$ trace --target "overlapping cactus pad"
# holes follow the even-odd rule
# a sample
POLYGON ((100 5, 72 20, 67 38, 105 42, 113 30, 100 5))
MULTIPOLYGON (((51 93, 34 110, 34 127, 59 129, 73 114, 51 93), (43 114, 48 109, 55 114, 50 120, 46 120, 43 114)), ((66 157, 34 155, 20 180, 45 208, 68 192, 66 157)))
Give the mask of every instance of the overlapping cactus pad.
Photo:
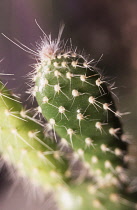
POLYGON ((52 140, 45 137, 42 131, 43 128, 32 118, 28 115, 27 111, 25 111, 19 101, 12 96, 2 83, 0 83, 0 144, 0 151, 3 155, 3 159, 9 164, 13 164, 18 170, 19 176, 24 177, 26 176, 36 184, 34 185, 38 185, 42 183, 46 187, 51 189, 52 187, 59 184, 62 180, 62 176, 68 166, 64 161, 60 162, 61 156, 60 152, 57 147, 57 146, 52 140))

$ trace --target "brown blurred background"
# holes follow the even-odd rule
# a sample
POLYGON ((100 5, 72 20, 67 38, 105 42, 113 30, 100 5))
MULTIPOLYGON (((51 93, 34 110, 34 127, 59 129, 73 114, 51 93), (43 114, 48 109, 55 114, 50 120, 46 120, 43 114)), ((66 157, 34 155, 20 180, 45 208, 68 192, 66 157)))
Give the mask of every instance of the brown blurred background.
MULTIPOLYGON (((35 18, 47 35, 51 32, 53 38, 57 37, 60 22, 64 22, 66 26, 63 34, 63 38, 72 38, 73 44, 80 49, 84 49, 87 54, 91 54, 91 58, 98 60, 103 53, 103 57, 101 61, 98 65, 110 79, 115 79, 111 81, 115 81, 118 88, 115 92, 119 98, 118 106, 121 112, 131 112, 131 114, 123 117, 124 128, 126 132, 132 135, 133 141, 131 152, 135 154, 137 153, 137 148, 136 144, 137 140, 137 0, 121 0, 119 1, 97 0, 35 0, 0 0, 0 27, 1 33, 3 33, 12 39, 16 38, 26 45, 33 48, 35 46, 35 42, 42 36, 42 33, 36 25, 35 18)), ((14 73, 14 77, 8 77, 8 86, 15 89, 16 92, 21 94, 23 101, 25 98, 25 90, 27 89, 25 75, 32 70, 30 65, 35 62, 29 55, 11 43, 1 35, 0 38, 0 59, 5 59, 1 63, 1 71, 7 73, 14 73)), ((2 210, 16 209, 17 198, 12 204, 14 206, 7 207, 3 198, 2 210)), ((134 163, 133 169, 136 174, 136 164, 134 163)), ((20 208, 18 203, 18 210, 22 209, 20 205, 20 208)), ((7 80, 7 76, 3 79, 7 80)), ((19 187, 18 190, 22 193, 19 187)), ((27 209, 24 205, 24 210, 27 209)))

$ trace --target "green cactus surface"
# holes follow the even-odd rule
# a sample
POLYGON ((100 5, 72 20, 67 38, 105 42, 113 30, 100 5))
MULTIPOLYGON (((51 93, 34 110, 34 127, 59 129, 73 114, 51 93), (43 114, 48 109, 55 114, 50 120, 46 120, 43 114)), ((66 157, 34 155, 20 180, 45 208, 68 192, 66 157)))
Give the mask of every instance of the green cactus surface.
POLYGON ((36 119, 31 118, 23 108, 21 104, 12 96, 2 83, 0 83, 0 151, 4 160, 9 164, 13 164, 18 170, 19 175, 23 177, 27 177, 37 185, 42 184, 46 187, 52 188, 52 186, 56 187, 58 184, 64 182, 62 177, 66 170, 68 166, 66 162, 62 159, 61 154, 55 143, 51 139, 45 138, 42 131, 42 127, 34 120, 36 119))
POLYGON ((36 72, 35 78, 36 82, 33 90, 38 102, 44 116, 52 125, 54 130, 63 138, 65 138, 75 151, 76 154, 81 157, 92 170, 91 173, 95 175, 101 172, 101 176, 105 176, 109 172, 115 175, 119 173, 119 169, 123 170, 126 165, 123 160, 124 157, 127 151, 127 144, 121 140, 122 131, 121 124, 119 120, 120 115, 115 108, 114 102, 106 82, 103 79, 100 73, 93 68, 82 56, 72 53, 57 54, 52 58, 41 62, 36 68, 36 72))
MULTIPOLYGON (((126 171, 128 167, 127 160, 128 162, 128 145, 123 136, 122 126, 120 121, 121 113, 117 111, 114 100, 112 96, 112 87, 97 69, 93 60, 89 61, 83 56, 68 48, 60 42, 62 30, 60 32, 57 40, 51 42, 51 37, 46 35, 40 46, 39 51, 34 55, 39 55, 39 61, 35 66, 35 71, 31 74, 31 82, 36 84, 30 88, 32 96, 37 98, 38 104, 36 115, 41 113, 48 121, 48 126, 53 130, 54 140, 44 137, 40 123, 35 122, 35 117, 31 118, 16 99, 12 97, 3 84, 0 82, 0 109, 1 113, 0 128, 0 150, 4 160, 8 163, 13 164, 17 169, 20 176, 28 177, 31 182, 42 186, 46 189, 53 190, 60 210, 109 210, 113 209, 122 210, 129 210, 137 209, 136 198, 136 194, 130 193, 129 180, 126 171), (88 169, 89 175, 86 180, 79 180, 78 184, 72 179, 73 175, 72 165, 79 160, 83 163, 83 170, 88 169), (65 152, 64 147, 72 148, 70 152, 72 166, 65 158, 65 152), (59 142, 61 151, 58 146, 58 136, 62 137, 59 142)), ((69 155, 69 149, 66 154, 69 155)))
POLYGON ((97 186, 92 184, 82 184, 78 186, 70 186, 69 189, 70 190, 63 188, 58 189, 58 200, 59 198, 61 208, 59 209, 66 210, 109 210, 113 209, 124 210, 129 210, 137 209, 137 204, 135 203, 136 199, 136 194, 130 194, 125 191, 116 189, 115 187, 110 186, 106 186, 101 188, 97 188, 97 186))
MULTIPOLYGON (((120 120, 121 114, 116 108, 114 100, 112 96, 112 87, 105 79, 100 72, 96 68, 93 60, 89 61, 81 55, 71 50, 65 50, 61 47, 57 49, 58 39, 53 42, 48 43, 40 49, 40 62, 36 65, 32 80, 35 84, 31 89, 32 96, 36 97, 39 105, 38 109, 51 125, 54 131, 54 136, 56 141, 56 133, 67 142, 74 149, 74 159, 80 158, 89 169, 92 176, 94 177, 92 181, 91 192, 86 184, 85 190, 81 189, 83 185, 76 188, 71 187, 70 189, 76 195, 77 190, 82 191, 85 196, 84 202, 86 203, 85 208, 80 209, 106 209, 110 210, 114 205, 118 210, 136 208, 135 204, 132 200, 130 195, 126 191, 126 187, 129 180, 126 174, 127 162, 127 143, 123 137, 123 132, 120 120), (90 192, 94 193, 90 198, 90 192), (87 204, 91 205, 91 207, 87 207, 87 204)), ((75 209, 74 205, 72 209, 75 209)))
POLYGON ((1 115, 0 126, 0 151, 3 158, 7 163, 9 165, 13 164, 17 171, 18 175, 24 178, 29 179, 31 183, 35 186, 42 186, 46 191, 50 190, 54 191, 54 193, 59 209, 64 210, 70 210, 111 209, 112 205, 121 210, 128 210, 128 208, 135 209, 135 205, 131 200, 130 202, 120 195, 120 191, 116 188, 114 183, 111 183, 111 174, 107 174, 105 178, 106 180, 106 185, 103 181, 102 185, 98 185, 95 180, 83 183, 81 185, 77 185, 72 183, 67 180, 65 174, 68 169, 68 163, 64 159, 59 150, 57 144, 50 139, 44 137, 41 126, 32 118, 28 114, 22 107, 18 100, 16 100, 0 81, 0 111, 1 115))

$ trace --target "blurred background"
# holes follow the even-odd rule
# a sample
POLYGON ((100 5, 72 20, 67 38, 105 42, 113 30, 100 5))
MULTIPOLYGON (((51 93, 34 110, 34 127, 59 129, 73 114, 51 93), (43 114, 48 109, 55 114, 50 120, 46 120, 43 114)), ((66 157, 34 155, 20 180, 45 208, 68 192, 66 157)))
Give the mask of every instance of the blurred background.
MULTIPOLYGON (((137 0, 121 0, 119 1, 97 0, 32 0, 0 0, 0 32, 3 33, 12 39, 16 38, 29 47, 35 49, 35 44, 43 34, 39 29, 35 22, 35 18, 46 34, 52 33, 53 39, 57 37, 59 26, 61 22, 65 22, 65 29, 62 37, 63 39, 72 38, 72 43, 80 49, 91 55, 91 59, 99 60, 102 54, 104 55, 98 65, 109 78, 112 82, 115 81, 118 88, 115 92, 120 100, 116 102, 118 107, 121 112, 131 112, 131 114, 127 116, 123 116, 122 120, 124 125, 124 130, 132 136, 133 142, 131 146, 131 153, 135 155, 136 159, 137 148, 136 144, 137 140, 137 0)), ((8 77, 8 86, 13 89, 17 93, 21 93, 22 100, 25 102, 25 92, 28 87, 26 84, 26 74, 32 70, 31 66, 35 61, 31 56, 14 45, 1 35, 0 36, 0 60, 3 59, 1 63, 1 72, 9 73, 13 73, 14 77, 8 77)), ((12 183, 6 179, 5 171, 1 171, 0 181, 1 187, 0 210, 9 210, 16 209, 20 210, 33 209, 47 209, 44 207, 40 207, 41 203, 36 206, 35 201, 33 201, 35 208, 27 205, 22 208, 21 204, 25 198, 22 188, 19 183, 8 198, 8 206, 7 203, 7 190, 12 183), (3 193, 5 189, 5 194, 3 193)), ((137 162, 134 162, 132 167, 133 174, 136 174, 136 166, 137 162)), ((4 81, 7 81, 7 77, 3 77, 4 81)))

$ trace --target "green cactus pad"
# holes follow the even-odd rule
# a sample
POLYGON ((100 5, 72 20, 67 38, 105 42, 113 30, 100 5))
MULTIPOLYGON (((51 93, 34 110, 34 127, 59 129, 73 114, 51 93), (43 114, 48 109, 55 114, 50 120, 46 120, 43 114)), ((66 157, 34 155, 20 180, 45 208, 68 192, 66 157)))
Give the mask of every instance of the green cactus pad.
POLYGON ((41 62, 36 68, 35 81, 35 85, 33 89, 33 93, 36 97, 39 105, 41 108, 43 116, 50 122, 54 130, 63 138, 67 140, 81 159, 85 160, 95 175, 100 171, 101 175, 111 172, 116 174, 118 168, 124 166, 123 158, 127 149, 127 144, 121 140, 122 129, 119 119, 120 115, 117 111, 115 107, 112 95, 107 84, 103 79, 100 73, 90 64, 80 55, 68 52, 68 53, 54 55, 54 57, 41 62))
MULTIPOLYGON (((97 71, 95 67, 82 56, 70 51, 66 52, 50 54, 45 50, 46 52, 43 56, 40 63, 36 65, 35 73, 32 78, 36 85, 31 90, 32 95, 36 97, 39 105, 38 109, 49 122, 53 129, 63 139, 62 144, 70 144, 74 151, 74 160, 80 157, 83 162, 90 170, 93 177, 91 188, 90 189, 90 184, 83 184, 80 186, 71 186, 67 192, 69 204, 71 205, 71 201, 69 199, 72 198, 73 203, 71 207, 66 205, 61 208, 63 209, 77 209, 81 210, 100 209, 106 209, 110 210, 113 206, 118 209, 136 209, 135 203, 131 201, 131 195, 126 193, 126 187, 124 187, 127 183, 128 179, 125 172, 126 168, 127 143, 122 140, 123 130, 119 118, 121 117, 120 113, 116 110, 115 104, 111 92, 111 88, 103 78, 100 72, 97 71)), ((56 141, 56 133, 54 133, 55 139, 56 141)), ((65 195, 64 190, 61 194, 65 195)))
POLYGON ((9 164, 14 165, 18 172, 20 176, 27 177, 37 185, 42 184, 46 187, 52 188, 52 186, 56 186, 64 181, 62 177, 68 167, 66 162, 62 158, 62 156, 54 141, 50 139, 44 137, 41 126, 36 123, 34 119, 27 115, 27 111, 23 110, 21 104, 14 98, 11 95, 7 90, 1 82, 0 85, 0 151, 4 160, 9 164))

